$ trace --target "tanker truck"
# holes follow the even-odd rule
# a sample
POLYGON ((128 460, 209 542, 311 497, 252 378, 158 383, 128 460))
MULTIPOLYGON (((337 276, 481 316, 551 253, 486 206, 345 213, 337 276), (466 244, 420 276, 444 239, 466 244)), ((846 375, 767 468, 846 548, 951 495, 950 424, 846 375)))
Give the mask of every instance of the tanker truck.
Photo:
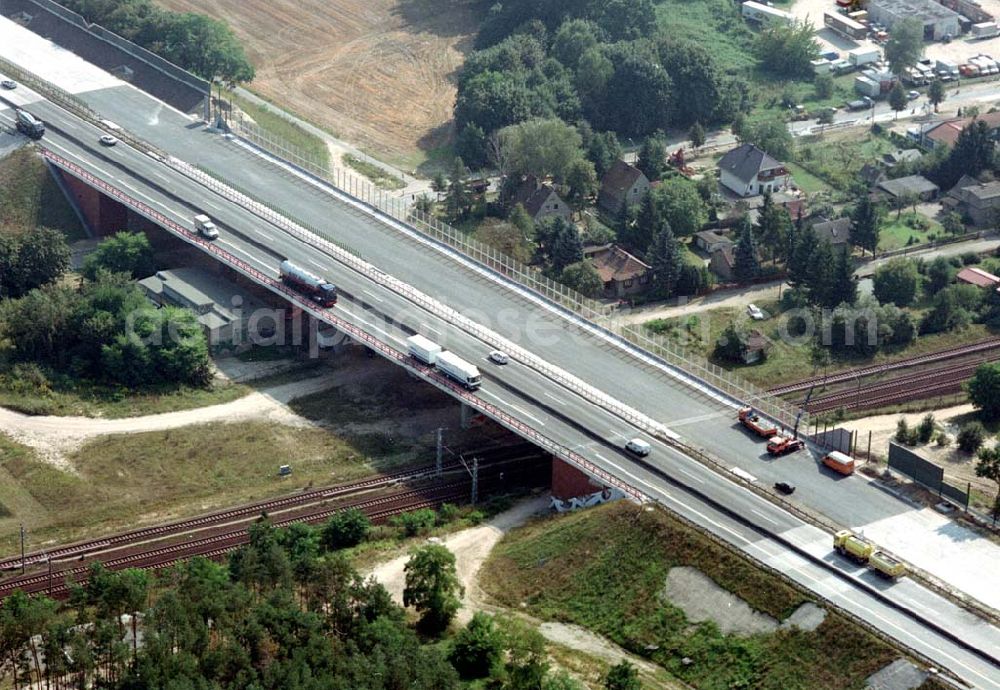
POLYGON ((280 265, 280 276, 283 283, 304 294, 321 306, 327 308, 332 307, 337 301, 337 288, 327 281, 307 271, 288 260, 283 260, 280 265))

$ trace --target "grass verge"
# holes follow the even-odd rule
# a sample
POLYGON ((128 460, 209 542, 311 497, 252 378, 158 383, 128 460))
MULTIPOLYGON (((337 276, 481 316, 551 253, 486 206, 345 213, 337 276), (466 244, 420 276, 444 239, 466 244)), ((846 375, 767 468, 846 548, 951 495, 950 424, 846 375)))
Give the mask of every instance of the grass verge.
POLYGON ((390 190, 398 190, 407 186, 403 180, 391 174, 379 166, 367 161, 362 160, 350 154, 343 154, 342 159, 343 163, 357 172, 369 180, 378 187, 390 190))
POLYGON ((73 379, 69 377, 55 377, 41 384, 26 381, 8 374, 1 374, 0 379, 0 406, 31 415, 78 416, 113 418, 123 418, 185 410, 229 402, 242 397, 250 392, 249 387, 224 381, 214 381, 207 387, 173 386, 151 387, 141 391, 120 387, 107 386, 73 379))
POLYGON ((525 609, 534 616, 576 623, 603 635, 634 653, 648 658, 697 688, 821 688, 825 690, 860 687, 866 677, 900 655, 895 650, 833 611, 815 631, 807 632, 794 628, 747 636, 723 635, 712 622, 692 623, 662 595, 668 569, 680 565, 696 567, 722 587, 739 596, 756 610, 782 619, 807 599, 796 589, 660 510, 647 511, 621 501, 585 511, 536 521, 507 535, 484 567, 481 581, 486 591, 502 605, 525 609))
POLYGON ((889 251, 909 246, 927 243, 937 237, 945 236, 942 225, 920 213, 908 212, 900 214, 898 220, 895 211, 887 214, 885 221, 880 229, 879 246, 879 251, 889 251))
POLYGON ((30 146, 15 151, 0 161, 0 235, 16 235, 38 227, 48 227, 62 231, 69 242, 85 238, 86 233, 75 213, 42 160, 30 146))
POLYGON ((13 553, 16 547, 18 522, 23 522, 30 533, 30 547, 37 548, 44 543, 62 542, 198 513, 225 506, 297 491, 307 486, 343 483, 372 474, 383 462, 370 460, 344 439, 321 429, 296 428, 266 422, 244 421, 237 424, 212 423, 164 431, 102 437, 82 447, 69 459, 76 473, 66 472, 40 460, 31 450, 0 437, 0 501, 13 515, 0 521, 0 553, 13 553), (295 473, 289 481, 276 476, 280 464, 291 464, 295 473))
POLYGON ((263 105, 231 93, 232 101, 262 129, 283 143, 292 145, 303 155, 318 164, 325 169, 329 169, 330 163, 330 153, 326 143, 321 137, 307 130, 267 105, 263 105))

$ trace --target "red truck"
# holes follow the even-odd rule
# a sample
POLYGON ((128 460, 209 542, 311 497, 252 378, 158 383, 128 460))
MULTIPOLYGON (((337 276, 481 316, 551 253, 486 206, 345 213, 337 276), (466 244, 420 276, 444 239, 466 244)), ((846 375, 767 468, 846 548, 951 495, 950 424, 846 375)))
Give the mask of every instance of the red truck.
POLYGON ((793 438, 782 435, 771 437, 767 445, 767 452, 773 456, 779 456, 802 450, 805 446, 805 442, 801 439, 793 438))
POLYGON ((758 415, 751 407, 740 409, 738 413, 738 418, 741 424, 752 431, 760 437, 769 439, 777 435, 778 429, 758 415))

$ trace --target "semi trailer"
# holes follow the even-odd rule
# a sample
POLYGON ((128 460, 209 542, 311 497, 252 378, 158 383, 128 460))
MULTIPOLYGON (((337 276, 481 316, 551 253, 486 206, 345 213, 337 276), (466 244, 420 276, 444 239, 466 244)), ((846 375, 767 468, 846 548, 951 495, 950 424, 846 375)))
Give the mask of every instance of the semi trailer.
POLYGON ((435 365, 437 369, 450 378, 461 384, 470 390, 478 389, 481 384, 481 375, 477 367, 449 351, 443 351, 437 354, 435 365))
POLYGON ((332 307, 337 301, 337 290, 336 286, 304 269, 288 260, 283 260, 280 265, 280 276, 283 283, 304 294, 313 301, 325 308, 332 307))
POLYGON ((432 366, 436 363, 438 356, 443 350, 440 346, 422 335, 417 334, 406 339, 406 341, 409 355, 424 364, 432 366))

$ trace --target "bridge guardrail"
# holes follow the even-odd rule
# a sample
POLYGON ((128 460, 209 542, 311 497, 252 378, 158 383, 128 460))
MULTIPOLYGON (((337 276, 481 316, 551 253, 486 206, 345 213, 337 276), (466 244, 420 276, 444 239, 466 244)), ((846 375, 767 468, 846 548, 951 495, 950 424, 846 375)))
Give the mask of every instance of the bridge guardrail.
POLYGON ((612 475, 580 455, 543 435, 533 428, 521 422, 498 407, 489 403, 430 368, 420 365, 416 361, 339 316, 304 299, 299 293, 213 243, 205 240, 167 216, 100 179, 80 166, 41 146, 42 153, 50 162, 92 185, 173 233, 232 266, 255 282, 279 294, 316 318, 342 331, 427 381, 454 394, 472 407, 492 417, 509 429, 531 440, 547 451, 576 466, 599 481, 619 489, 636 501, 643 502, 649 499, 643 492, 612 475))

